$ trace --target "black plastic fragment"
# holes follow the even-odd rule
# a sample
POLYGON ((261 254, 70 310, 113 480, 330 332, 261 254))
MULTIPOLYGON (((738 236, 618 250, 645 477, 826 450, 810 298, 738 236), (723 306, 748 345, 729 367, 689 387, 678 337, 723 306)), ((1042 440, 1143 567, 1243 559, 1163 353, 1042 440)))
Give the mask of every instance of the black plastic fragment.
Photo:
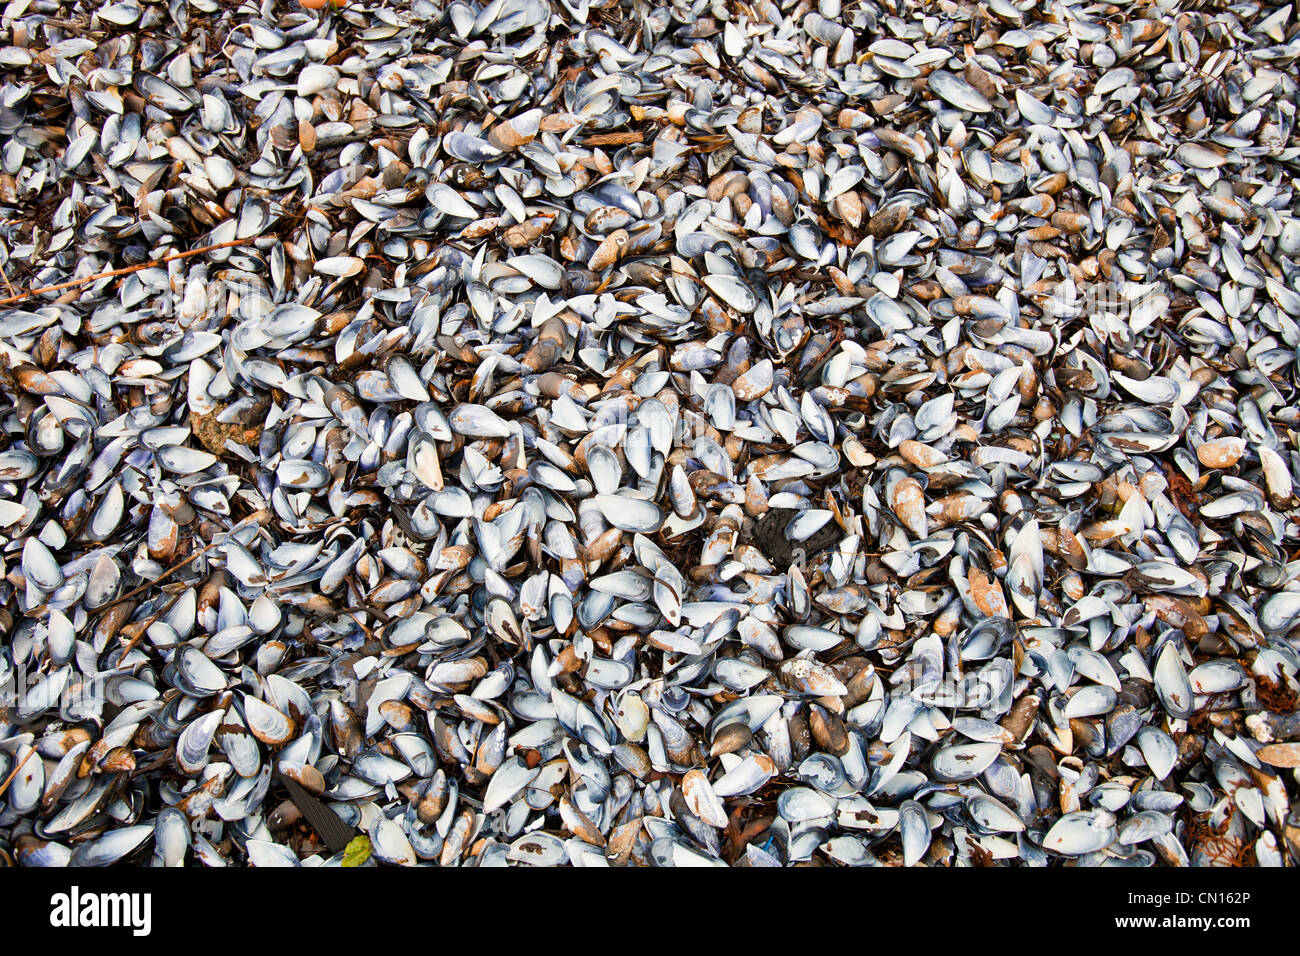
POLYGON ((357 834, 355 830, 343 821, 336 813, 290 777, 280 773, 279 778, 289 792, 290 798, 306 819, 308 823, 333 854, 342 852, 357 834))

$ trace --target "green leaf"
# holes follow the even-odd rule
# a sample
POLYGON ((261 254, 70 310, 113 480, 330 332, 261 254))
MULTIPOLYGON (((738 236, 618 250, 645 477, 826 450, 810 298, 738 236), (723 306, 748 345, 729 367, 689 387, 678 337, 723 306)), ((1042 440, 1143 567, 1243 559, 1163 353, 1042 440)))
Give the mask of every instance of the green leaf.
POLYGON ((365 835, 355 837, 350 841, 344 851, 342 867, 358 867, 364 864, 369 858, 371 854, 371 843, 365 835))

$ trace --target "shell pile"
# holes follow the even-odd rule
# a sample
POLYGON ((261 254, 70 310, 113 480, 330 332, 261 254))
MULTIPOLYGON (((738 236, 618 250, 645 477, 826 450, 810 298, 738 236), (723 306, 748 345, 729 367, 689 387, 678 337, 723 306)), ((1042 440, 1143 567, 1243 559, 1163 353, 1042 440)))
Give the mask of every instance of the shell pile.
POLYGON ((1299 524, 1300 140, 1295 129, 1300 28, 1291 4, 1171 0, 1120 5, 1019 0, 605 0, 353 0, 312 11, 282 0, 11 0, 0 15, 0 390, 0 862, 18 865, 340 865, 284 790, 290 777, 366 838, 375 865, 1300 865, 1300 528, 1299 524))

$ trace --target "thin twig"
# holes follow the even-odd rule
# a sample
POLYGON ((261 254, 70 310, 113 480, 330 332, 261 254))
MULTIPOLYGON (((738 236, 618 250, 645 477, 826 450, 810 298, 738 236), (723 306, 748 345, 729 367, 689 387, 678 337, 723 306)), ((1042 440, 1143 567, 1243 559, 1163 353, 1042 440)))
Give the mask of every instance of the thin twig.
POLYGON ((176 253, 154 260, 132 266, 100 273, 79 279, 35 289, 0 300, 0 306, 11 304, 44 294, 85 285, 101 279, 127 275, 169 262, 224 248, 248 244, 257 237, 247 237, 176 253))
POLYGON ((105 611, 148 590, 167 578, 186 567, 200 557, 217 546, 218 542, 213 541, 195 552, 179 563, 173 566, 151 581, 147 581, 138 587, 120 596, 102 609, 105 611))
POLYGON ((24 765, 38 752, 34 747, 29 749, 27 754, 0 785, 0 797, 3 796, 24 765))
POLYGON ((170 610, 179 601, 180 596, 176 595, 162 608, 157 611, 146 620, 139 623, 139 628, 136 634, 123 648, 119 657, 119 661, 132 651, 146 635, 148 628, 170 610))

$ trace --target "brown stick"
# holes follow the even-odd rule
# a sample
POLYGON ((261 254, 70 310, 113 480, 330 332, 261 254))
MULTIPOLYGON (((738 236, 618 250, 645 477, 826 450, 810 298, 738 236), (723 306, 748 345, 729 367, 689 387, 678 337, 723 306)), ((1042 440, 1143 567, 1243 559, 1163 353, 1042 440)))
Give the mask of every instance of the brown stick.
POLYGON ((27 754, 0 785, 0 796, 3 796, 24 765, 37 753, 36 749, 32 747, 27 754))
POLYGON ((168 569, 152 581, 148 581, 136 588, 120 596, 101 610, 106 611, 112 607, 136 596, 156 585, 187 566, 203 555, 217 546, 218 542, 214 541, 206 545, 180 562, 168 569))
POLYGON ((245 245, 253 241, 257 237, 249 237, 242 239, 233 240, 173 254, 129 267, 103 272, 80 279, 34 289, 0 300, 0 306, 7 305, 40 295, 84 285, 101 279, 127 275, 175 260, 186 258, 222 248, 245 245))

